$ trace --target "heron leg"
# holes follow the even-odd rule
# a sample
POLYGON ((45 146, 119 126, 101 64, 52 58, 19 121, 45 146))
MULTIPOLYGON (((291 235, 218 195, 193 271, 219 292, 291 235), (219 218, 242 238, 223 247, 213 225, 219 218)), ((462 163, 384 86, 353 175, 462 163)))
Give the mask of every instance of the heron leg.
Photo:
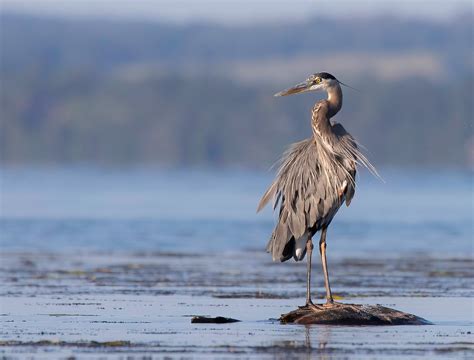
POLYGON ((313 304, 311 298, 311 294, 310 290, 311 286, 311 261, 312 257, 313 245, 312 239, 310 236, 306 244, 307 254, 307 283, 306 302, 306 306, 314 305, 313 304))
POLYGON ((334 302, 331 291, 328 273, 326 254, 326 240, 327 226, 322 229, 319 245, 320 252, 323 270, 325 283, 326 295, 326 303, 329 304, 333 304, 334 302))

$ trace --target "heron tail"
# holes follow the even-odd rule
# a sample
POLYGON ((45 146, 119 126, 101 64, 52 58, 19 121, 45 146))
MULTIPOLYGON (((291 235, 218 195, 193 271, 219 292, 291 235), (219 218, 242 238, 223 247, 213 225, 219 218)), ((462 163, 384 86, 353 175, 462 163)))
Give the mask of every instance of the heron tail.
POLYGON ((268 242, 266 248, 267 252, 272 254, 273 261, 277 261, 284 262, 295 256, 294 255, 295 247, 295 242, 294 237, 284 245, 283 250, 280 249, 282 248, 281 244, 278 244, 278 238, 273 235, 268 242))

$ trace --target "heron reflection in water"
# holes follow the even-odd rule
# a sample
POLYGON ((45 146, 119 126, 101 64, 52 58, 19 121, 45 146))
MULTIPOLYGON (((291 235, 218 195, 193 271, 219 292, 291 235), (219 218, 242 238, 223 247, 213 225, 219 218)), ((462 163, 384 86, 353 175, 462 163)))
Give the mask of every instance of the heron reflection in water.
POLYGON ((316 102, 312 109, 311 117, 312 137, 294 144, 284 153, 276 178, 263 196, 258 206, 258 212, 273 198, 273 209, 279 208, 278 222, 267 245, 267 251, 271 253, 274 261, 286 261, 292 258, 297 261, 303 260, 307 255, 307 281, 306 306, 318 308, 311 300, 311 265, 313 246, 312 237, 320 231, 319 248, 324 276, 326 293, 326 303, 322 306, 329 307, 334 305, 330 284, 326 256, 326 240, 327 230, 336 213, 344 202, 348 207, 355 193, 355 179, 358 164, 364 166, 377 176, 376 170, 358 148, 355 140, 341 125, 330 120, 341 110, 343 98, 341 84, 345 85, 329 73, 321 72, 312 75, 304 82, 276 94, 274 96, 284 96, 311 91, 327 91, 327 99, 316 102))

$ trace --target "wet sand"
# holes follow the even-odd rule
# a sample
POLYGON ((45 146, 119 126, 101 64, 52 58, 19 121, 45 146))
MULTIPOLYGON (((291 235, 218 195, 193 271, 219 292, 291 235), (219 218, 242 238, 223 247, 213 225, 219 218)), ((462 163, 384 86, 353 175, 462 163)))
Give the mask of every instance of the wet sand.
MULTIPOLYGON (((469 257, 415 256, 410 257, 380 256, 369 258, 332 256, 330 262, 333 289, 338 301, 369 304, 380 304, 415 314, 432 321, 435 325, 379 327, 280 325, 276 318, 300 305, 304 299, 305 264, 274 264, 264 252, 236 251, 217 255, 173 253, 45 253, 5 252, 0 255, 0 274, 3 285, 0 295, 0 354, 7 358, 126 358, 133 359, 170 357, 175 358, 304 358, 328 359, 337 358, 474 358, 473 262, 469 257), (193 315, 232 317, 243 321, 230 324, 190 324, 193 315)), ((314 276, 314 293, 323 295, 322 280, 316 261, 314 276)))

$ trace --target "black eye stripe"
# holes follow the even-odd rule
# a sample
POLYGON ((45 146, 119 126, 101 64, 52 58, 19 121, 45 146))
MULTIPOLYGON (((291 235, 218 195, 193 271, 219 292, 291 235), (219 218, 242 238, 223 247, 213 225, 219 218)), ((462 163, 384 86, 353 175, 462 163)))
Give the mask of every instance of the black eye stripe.
POLYGON ((326 72, 323 72, 316 74, 317 76, 322 78, 325 79, 330 79, 335 80, 336 78, 332 75, 326 72))
POLYGON ((319 72, 321 73, 317 73, 310 75, 308 79, 307 78, 307 82, 310 82, 314 84, 319 84, 323 82, 325 80, 336 80, 336 78, 332 75, 328 73, 324 72, 319 72))

